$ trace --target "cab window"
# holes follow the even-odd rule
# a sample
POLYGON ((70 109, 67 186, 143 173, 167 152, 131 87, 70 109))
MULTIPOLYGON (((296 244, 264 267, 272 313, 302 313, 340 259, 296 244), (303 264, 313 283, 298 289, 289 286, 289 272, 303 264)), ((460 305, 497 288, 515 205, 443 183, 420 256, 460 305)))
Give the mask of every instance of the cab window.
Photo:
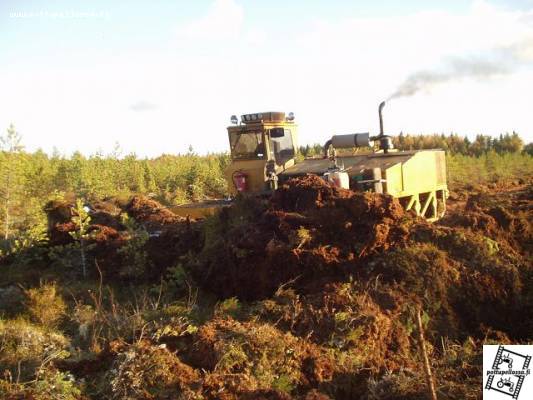
POLYGON ((244 132, 230 132, 229 136, 230 138, 230 143, 232 154, 234 159, 263 159, 265 151, 262 132, 250 132, 246 131, 244 132))
POLYGON ((277 165, 282 165, 291 159, 294 158, 295 154, 292 138, 291 130, 282 128, 274 128, 270 130, 270 147, 271 155, 275 160, 277 165))

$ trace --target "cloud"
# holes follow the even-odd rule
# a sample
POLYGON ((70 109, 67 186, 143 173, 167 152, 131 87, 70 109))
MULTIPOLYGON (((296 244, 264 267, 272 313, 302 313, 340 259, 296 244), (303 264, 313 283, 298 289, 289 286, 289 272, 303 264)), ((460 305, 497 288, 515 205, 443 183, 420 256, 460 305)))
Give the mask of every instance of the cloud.
POLYGON ((144 100, 140 100, 130 105, 129 109, 136 112, 142 112, 149 111, 153 110, 157 108, 157 105, 148 101, 144 100))
POLYGON ((525 63, 533 61, 533 32, 531 36, 527 37, 508 46, 502 47, 501 51, 504 55, 508 55, 518 63, 525 63))
POLYGON ((525 13, 521 16, 519 20, 520 22, 530 26, 533 26, 533 10, 528 11, 530 12, 525 13))
POLYGON ((263 30, 259 28, 254 28, 247 31, 244 36, 245 42, 250 45, 264 45, 267 40, 267 33, 263 30))
POLYGON ((206 15, 194 20, 183 26, 179 27, 178 32, 179 37, 187 39, 214 40, 234 39, 240 36, 244 19, 244 9, 233 0, 214 0, 209 9, 206 15))

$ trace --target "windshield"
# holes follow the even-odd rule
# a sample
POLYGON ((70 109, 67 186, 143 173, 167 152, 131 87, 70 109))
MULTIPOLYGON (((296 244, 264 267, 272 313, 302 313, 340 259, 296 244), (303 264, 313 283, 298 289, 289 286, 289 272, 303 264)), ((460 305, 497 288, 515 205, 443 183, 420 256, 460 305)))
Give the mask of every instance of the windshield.
POLYGON ((230 144, 233 158, 238 159, 263 159, 265 154, 262 131, 259 132, 230 132, 230 144))

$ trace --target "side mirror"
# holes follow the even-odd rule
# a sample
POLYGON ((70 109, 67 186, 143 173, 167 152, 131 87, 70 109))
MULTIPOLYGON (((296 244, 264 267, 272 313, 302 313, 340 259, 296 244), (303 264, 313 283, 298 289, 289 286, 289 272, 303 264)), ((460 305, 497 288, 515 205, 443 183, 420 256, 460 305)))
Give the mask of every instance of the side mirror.
POLYGON ((284 128, 273 128, 269 130, 270 136, 272 138, 280 138, 285 136, 285 132, 284 128))

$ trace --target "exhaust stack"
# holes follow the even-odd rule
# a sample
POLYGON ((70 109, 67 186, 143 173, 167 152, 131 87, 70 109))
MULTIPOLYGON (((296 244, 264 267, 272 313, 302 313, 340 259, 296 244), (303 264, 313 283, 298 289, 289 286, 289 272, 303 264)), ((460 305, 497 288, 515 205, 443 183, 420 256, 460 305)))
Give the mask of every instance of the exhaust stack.
POLYGON ((383 120, 382 115, 382 110, 386 103, 385 101, 384 101, 380 103, 378 111, 379 115, 380 129, 380 133, 379 137, 384 136, 383 120))
POLYGON ((324 144, 324 157, 327 158, 329 153, 329 147, 340 148, 366 147, 370 147, 374 146, 374 142, 379 142, 379 149, 386 153, 391 149, 393 149, 392 138, 384 133, 382 111, 386 103, 385 101, 380 103, 378 110, 380 128, 379 135, 370 137, 369 133, 364 133, 341 135, 335 135, 324 144))
POLYGON ((380 132, 378 136, 371 138, 374 140, 379 141, 379 149, 384 151, 384 153, 388 153, 389 150, 395 148, 393 147, 392 138, 389 136, 384 134, 383 120, 382 111, 386 103, 385 101, 380 103, 378 110, 380 128, 380 132))

